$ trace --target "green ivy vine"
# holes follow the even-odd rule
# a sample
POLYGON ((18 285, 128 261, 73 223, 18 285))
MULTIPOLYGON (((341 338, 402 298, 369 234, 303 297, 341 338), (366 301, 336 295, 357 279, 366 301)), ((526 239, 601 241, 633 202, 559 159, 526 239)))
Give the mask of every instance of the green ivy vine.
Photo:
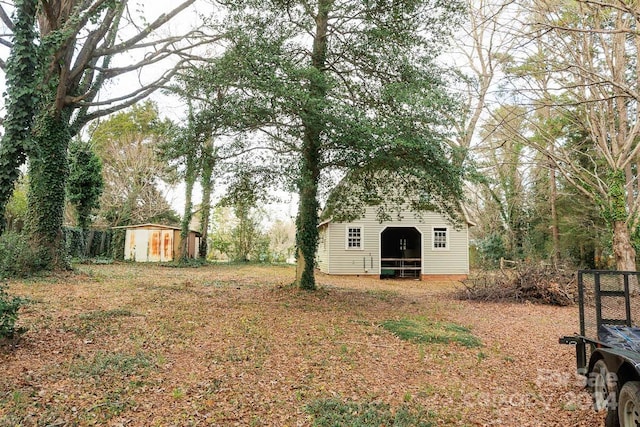
POLYGON ((15 0, 16 14, 14 20, 14 33, 13 44, 6 68, 6 115, 4 123, 5 132, 0 143, 0 232, 4 232, 4 211, 14 189, 14 185, 20 174, 19 167, 26 161, 26 153, 31 141, 31 127, 39 100, 37 87, 38 65, 38 49, 35 41, 37 37, 35 28, 37 0, 15 0))
POLYGON ((623 170, 614 170, 609 173, 607 177, 608 191, 607 200, 604 211, 605 219, 611 224, 622 221, 622 222, 626 221, 628 216, 626 202, 626 193, 625 189, 626 185, 626 178, 623 170))

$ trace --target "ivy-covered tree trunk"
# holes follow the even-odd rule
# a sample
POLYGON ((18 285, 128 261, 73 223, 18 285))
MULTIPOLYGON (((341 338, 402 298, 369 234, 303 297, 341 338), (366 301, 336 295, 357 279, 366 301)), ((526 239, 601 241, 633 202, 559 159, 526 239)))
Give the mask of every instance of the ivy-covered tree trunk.
POLYGON ((208 230, 211 211, 211 198, 213 183, 212 177, 215 164, 215 160, 212 151, 211 147, 209 147, 205 150, 202 162, 201 180, 202 190, 201 221, 201 230, 202 237, 200 241, 199 252, 199 258, 206 259, 208 252, 208 230))
POLYGON ((303 167, 308 169, 302 171, 303 176, 299 184, 299 209, 296 222, 296 242, 298 250, 298 276, 297 278, 299 287, 303 289, 312 290, 316 289, 314 270, 315 260, 318 238, 318 228, 317 230, 319 204, 317 200, 317 194, 318 186, 317 181, 319 172, 317 167, 313 167, 313 159, 317 159, 317 147, 312 145, 306 148, 306 154, 303 161, 303 167))
POLYGON ((44 269, 66 269, 70 267, 66 258, 62 227, 64 215, 66 181, 68 174, 67 150, 71 139, 68 114, 63 113, 45 112, 36 121, 35 149, 29 152, 29 164, 30 186, 28 196, 27 228, 30 239, 30 243, 37 254, 44 269))
POLYGON ((75 208, 75 213, 77 225, 82 231, 82 254, 89 257, 93 234, 89 232, 92 211, 99 206, 99 201, 103 190, 104 184, 102 173, 102 163, 99 157, 95 153, 90 145, 80 140, 75 140, 70 144, 69 151, 69 176, 67 180, 66 188, 68 200, 75 208))
POLYGON ((627 179, 626 174, 621 170, 610 172, 608 177, 609 191, 609 202, 608 211, 606 214, 610 222, 613 234, 613 251, 616 263, 617 270, 624 271, 636 271, 636 252, 632 243, 631 235, 627 221, 627 196, 625 188, 627 187, 627 179))
POLYGON ((31 139, 31 126, 35 112, 36 99, 37 57, 37 47, 34 41, 37 36, 35 29, 36 6, 37 0, 15 0, 16 16, 14 28, 13 46, 6 67, 6 114, 4 122, 4 134, 0 142, 0 233, 4 232, 5 226, 4 215, 7 204, 13 192, 14 185, 20 174, 19 168, 26 160, 25 144, 31 139))
POLYGON ((308 103, 301 115, 304 128, 301 155, 302 153, 300 176, 298 183, 298 188, 300 200, 296 223, 297 227, 296 240, 298 251, 299 288, 311 290, 316 288, 314 272, 315 258, 318 241, 318 234, 319 204, 317 199, 321 157, 321 138, 325 125, 322 115, 327 91, 325 78, 326 66, 328 22, 328 15, 332 0, 319 0, 316 21, 316 28, 311 59, 312 65, 309 77, 309 98, 308 103))
POLYGON ((193 204, 192 199, 193 189, 197 174, 195 160, 192 154, 187 154, 185 177, 185 204, 183 217, 181 225, 181 248, 180 261, 186 261, 189 257, 188 247, 189 229, 193 213, 193 204))

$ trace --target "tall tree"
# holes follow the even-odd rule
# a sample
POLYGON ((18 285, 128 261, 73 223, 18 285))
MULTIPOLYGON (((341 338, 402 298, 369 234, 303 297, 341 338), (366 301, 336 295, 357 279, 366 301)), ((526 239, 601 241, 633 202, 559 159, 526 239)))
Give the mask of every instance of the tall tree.
POLYGON ((512 30, 513 22, 511 18, 515 7, 513 0, 466 0, 466 10, 467 22, 460 26, 454 40, 454 55, 450 55, 457 68, 466 78, 462 80, 465 89, 463 93, 464 105, 463 113, 456 122, 456 132, 452 143, 464 149, 463 154, 472 153, 471 149, 482 122, 482 117, 490 115, 491 105, 497 103, 493 92, 504 67, 515 52, 517 40, 511 36, 507 29, 512 30))
MULTIPOLYGON (((182 224, 182 233, 186 236, 193 213, 191 203, 193 190, 195 183, 199 178, 202 189, 202 198, 199 222, 202 236, 208 236, 209 221, 211 213, 211 200, 214 182, 214 169, 219 162, 218 151, 214 145, 219 136, 229 128, 221 116, 230 112, 226 111, 224 89, 220 87, 202 84, 208 73, 216 73, 215 68, 205 67, 202 61, 196 65, 192 64, 188 69, 181 73, 177 81, 171 88, 172 92, 182 98, 188 105, 187 126, 180 130, 177 137, 162 146, 163 156, 176 170, 180 171, 185 180, 185 208, 182 224)), ((208 250, 208 239, 202 238, 198 250, 199 254, 202 259, 206 258, 208 250)))
POLYGON ((104 180, 102 174, 102 163, 100 159, 89 144, 77 138, 70 146, 70 153, 69 157, 70 169, 69 178, 67 182, 67 197, 70 203, 74 206, 75 210, 77 223, 85 235, 88 230, 90 224, 92 211, 98 207, 100 198, 104 185, 104 180))
POLYGON ((100 203, 100 215, 107 225, 112 226, 126 225, 143 222, 178 222, 178 218, 172 211, 160 189, 162 183, 172 179, 165 165, 157 155, 160 144, 169 139, 169 131, 172 127, 168 120, 160 120, 157 106, 150 102, 145 102, 125 111, 121 111, 98 123, 94 122, 90 127, 91 142, 103 163, 103 175, 105 186, 100 203))
MULTIPOLYGON (((11 46, 11 59, 5 69, 9 86, 7 105, 9 121, 23 132, 5 132, 0 151, 0 163, 7 166, 6 172, 0 175, 0 189, 12 188, 16 178, 15 170, 28 156, 30 177, 28 227, 31 242, 38 250, 44 265, 50 268, 66 267, 62 244, 61 228, 63 216, 65 183, 68 173, 67 150, 70 140, 89 121, 134 104, 164 84, 175 71, 175 66, 153 81, 109 99, 99 99, 98 95, 105 84, 119 76, 155 64, 161 64, 163 60, 186 51, 195 43, 191 36, 157 37, 157 30, 196 0, 186 0, 170 11, 149 22, 132 22, 136 14, 128 11, 128 1, 92 0, 60 0, 52 1, 18 0, 0 5, 0 17, 8 28, 13 30, 12 40, 2 40, 4 45, 11 46), (121 53, 140 50, 154 46, 153 52, 128 66, 116 66, 114 59, 121 53), (124 39, 119 31, 126 26, 140 30, 124 39), (15 6, 16 13, 13 22, 10 18, 9 6, 15 6)), ((0 194, 0 208, 4 209, 8 196, 4 190, 0 194)))
MULTIPOLYGON (((637 235, 640 222, 640 191, 637 171, 640 164, 640 146, 637 142, 640 135, 640 117, 637 64, 640 53, 640 36, 637 30, 637 6, 632 2, 617 0, 598 2, 579 0, 572 2, 526 2, 530 8, 532 25, 545 54, 540 57, 536 73, 546 73, 549 77, 549 91, 556 95, 548 98, 547 103, 567 118, 571 128, 583 129, 587 143, 593 144, 592 156, 585 162, 571 161, 580 154, 573 151, 578 145, 565 144, 566 138, 553 138, 544 142, 532 141, 533 145, 548 156, 568 181, 600 208, 601 213, 610 225, 617 268, 621 270, 636 270, 636 254, 632 239, 637 235)), ((519 98, 540 109, 540 98, 538 88, 533 91, 524 91, 521 85, 519 98)))
POLYGON ((200 122, 195 117, 191 101, 187 99, 189 109, 186 126, 173 128, 172 136, 160 146, 160 155, 162 159, 170 163, 172 167, 185 182, 185 201, 181 224, 181 247, 180 262, 184 262, 189 258, 188 247, 188 237, 193 216, 193 190, 201 169, 203 149, 210 139, 209 131, 202 127, 200 122))
POLYGON ((219 75, 246 95, 245 116, 256 120, 245 124, 253 129, 259 127, 299 196, 296 239, 299 265, 299 286, 305 289, 315 289, 314 262, 318 239, 317 227, 321 195, 335 184, 333 176, 343 176, 349 171, 350 179, 377 193, 389 188, 406 203, 421 198, 423 208, 438 208, 445 212, 455 213, 461 192, 460 171, 449 162, 445 136, 456 110, 456 104, 447 92, 446 74, 433 62, 463 8, 462 2, 419 1, 372 1, 340 2, 328 0, 281 2, 276 0, 265 2, 246 1, 233 3, 228 19, 230 46, 221 61, 229 65, 234 75, 219 75))
MULTIPOLYGON (((562 110, 553 106, 559 100, 554 93, 552 76, 547 72, 545 63, 547 55, 541 35, 541 31, 539 27, 530 50, 525 53, 524 58, 512 59, 505 71, 510 76, 515 76, 529 88, 535 88, 535 98, 528 100, 529 105, 523 105, 521 120, 525 122, 529 132, 520 132, 520 129, 510 129, 523 144, 539 148, 537 157, 531 160, 533 164, 532 183, 536 190, 529 195, 537 197, 529 204, 537 206, 539 215, 535 220, 546 223, 542 226, 550 236, 544 236, 551 244, 547 258, 556 265, 560 260, 560 236, 558 212, 557 206, 559 198, 558 189, 558 173, 555 158, 555 148, 559 141, 567 138, 565 126, 566 118, 562 110), (545 210, 540 209, 541 205, 548 206, 545 210)), ((504 123, 505 127, 510 127, 510 123, 504 123)))
MULTIPOLYGON (((189 111, 187 119, 188 125, 183 134, 187 135, 188 141, 174 143, 165 147, 165 151, 170 161, 183 170, 186 181, 186 188, 189 192, 190 182, 194 183, 199 179, 202 190, 202 201, 199 211, 200 230, 203 236, 208 235, 211 212, 211 202, 215 179, 225 173, 228 166, 247 153, 245 141, 241 138, 233 138, 233 133, 239 128, 244 128, 246 122, 251 119, 244 116, 237 107, 237 103, 247 101, 243 97, 229 94, 238 90, 229 87, 229 82, 226 77, 220 78, 219 75, 233 75, 236 64, 225 63, 209 56, 195 59, 181 72, 170 90, 188 104, 189 111), (189 174, 190 169, 195 173, 189 174)), ((201 239, 199 253, 202 258, 206 257, 208 250, 208 239, 201 239)))
POLYGON ((229 184, 227 195, 220 201, 219 205, 222 206, 232 207, 237 223, 231 232, 233 239, 233 256, 235 261, 240 261, 245 262, 251 260, 251 254, 256 252, 255 250, 259 240, 263 237, 255 214, 256 210, 266 199, 261 190, 261 186, 252 175, 248 168, 242 168, 232 177, 232 181, 229 184))
POLYGON ((526 147, 519 135, 526 133, 522 107, 510 106, 505 106, 493 112, 493 117, 484 125, 482 134, 485 148, 477 150, 479 168, 488 178, 483 181, 479 194, 484 195, 483 206, 485 215, 490 219, 488 229, 484 230, 485 238, 497 233, 506 237, 507 255, 515 259, 522 259, 525 254, 526 229, 529 191, 527 179, 528 175, 526 151, 526 147), (496 215, 486 215, 492 211, 496 215))
POLYGON ((200 181, 202 189, 202 197, 200 215, 200 232, 203 237, 200 242, 199 249, 199 257, 205 260, 208 254, 208 238, 211 213, 212 195, 214 183, 214 169, 216 162, 215 150, 212 143, 205 146, 203 152, 201 170, 200 181))

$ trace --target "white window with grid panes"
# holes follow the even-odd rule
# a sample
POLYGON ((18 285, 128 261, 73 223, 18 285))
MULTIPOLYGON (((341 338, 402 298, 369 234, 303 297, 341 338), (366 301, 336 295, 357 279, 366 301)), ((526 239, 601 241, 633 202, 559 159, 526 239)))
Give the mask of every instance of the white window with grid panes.
POLYGON ((448 227, 433 227, 433 244, 432 246, 434 250, 449 250, 448 237, 449 237, 448 232, 448 227))
POLYGON ((361 226, 348 226, 346 229, 346 249, 351 250, 359 250, 363 249, 363 232, 361 226))

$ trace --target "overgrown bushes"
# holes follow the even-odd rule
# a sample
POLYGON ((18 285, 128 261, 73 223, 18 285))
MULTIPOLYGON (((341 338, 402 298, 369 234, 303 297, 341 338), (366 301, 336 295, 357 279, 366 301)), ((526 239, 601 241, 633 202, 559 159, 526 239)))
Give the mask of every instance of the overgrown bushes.
POLYGON ((111 230, 110 249, 109 257, 115 260, 124 260, 125 241, 126 235, 126 231, 123 229, 114 229, 116 230, 111 230))
MULTIPOLYGON (((46 264, 46 260, 40 259, 38 254, 29 243, 26 235, 12 232, 5 232, 0 237, 0 277, 25 277, 42 270, 46 264)), ((123 252, 123 244, 114 249, 112 231, 91 230, 89 235, 85 237, 80 228, 64 227, 63 232, 65 243, 66 255, 71 258, 85 258, 108 257, 123 252)))
POLYGON ((11 232, 5 232, 0 237, 0 278, 7 277, 26 277, 42 269, 46 263, 46 260, 41 260, 31 247, 24 235, 11 232))
POLYGON ((18 297, 9 295, 6 291, 6 285, 0 284, 0 338, 13 338, 16 333, 21 332, 15 328, 15 324, 18 318, 18 310, 26 301, 25 299, 18 297))
POLYGON ((566 270, 550 266, 537 264, 522 264, 513 270, 507 270, 485 271, 473 276, 462 282, 464 286, 459 293, 460 298, 484 301, 502 301, 529 302, 563 306, 572 305, 576 302, 577 294, 577 284, 575 275, 573 270, 566 270))
POLYGON ((63 231, 65 238, 65 243, 67 254, 73 258, 84 258, 107 257, 111 257, 111 245, 113 232, 110 230, 89 230, 85 236, 82 229, 77 227, 63 227, 63 231))

